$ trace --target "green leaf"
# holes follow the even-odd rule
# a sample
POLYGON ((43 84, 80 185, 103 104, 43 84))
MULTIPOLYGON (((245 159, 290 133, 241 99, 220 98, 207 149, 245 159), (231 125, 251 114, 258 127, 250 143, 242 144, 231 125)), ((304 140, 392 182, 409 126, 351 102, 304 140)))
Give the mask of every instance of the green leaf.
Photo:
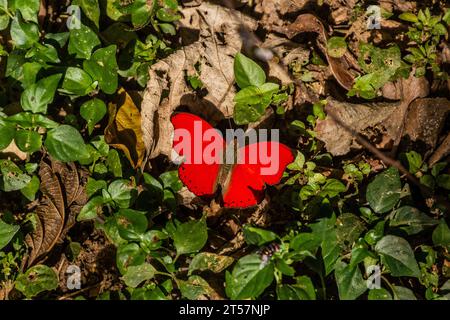
POLYGON ((101 43, 97 35, 88 27, 84 25, 80 22, 80 28, 74 28, 70 31, 68 49, 69 54, 74 54, 76 58, 81 59, 90 59, 92 51, 96 46, 101 45, 101 43))
POLYGON ((335 266, 335 271, 336 283, 338 288, 339 296, 341 300, 354 300, 364 293, 367 289, 366 281, 363 278, 361 272, 357 266, 352 266, 348 265, 344 262, 338 261, 335 266))
POLYGON ((285 284, 277 286, 276 293, 277 291, 277 296, 278 300, 316 300, 316 295, 314 286, 311 280, 308 276, 301 276, 296 278, 296 284, 291 285, 285 284))
POLYGON ((43 45, 39 43, 35 43, 33 47, 27 52, 25 57, 27 58, 31 58, 31 60, 35 61, 40 64, 45 65, 48 63, 60 63, 60 59, 59 59, 57 50, 52 46, 53 45, 47 44, 43 45))
POLYGON ((126 285, 130 287, 135 288, 144 281, 152 279, 154 277, 156 270, 152 265, 147 263, 143 263, 143 264, 136 266, 130 266, 128 267, 126 272, 122 278, 126 285))
POLYGON ((116 52, 117 48, 115 44, 104 48, 99 49, 94 52, 89 60, 84 61, 83 66, 84 70, 91 76, 94 81, 98 81, 99 88, 107 94, 112 94, 116 92, 118 85, 118 66, 116 60, 116 52))
POLYGON ((107 187, 106 181, 102 180, 96 180, 91 177, 88 177, 87 183, 86 186, 86 192, 88 196, 89 197, 90 197, 96 193, 98 191, 102 189, 106 189, 107 187))
POLYGON ((235 96, 234 100, 237 104, 241 104, 252 105, 260 104, 266 107, 270 104, 272 96, 275 93, 279 90, 279 85, 274 83, 269 82, 264 84, 260 86, 249 86, 239 91, 235 96))
POLYGON ((156 13, 156 17, 160 20, 164 22, 174 22, 180 19, 181 17, 180 15, 171 13, 170 11, 164 8, 159 8, 156 13))
POLYGON ((338 242, 336 230, 335 226, 336 220, 334 214, 332 218, 323 218, 314 224, 310 225, 313 234, 316 238, 320 245, 322 249, 322 256, 324 264, 325 271, 325 275, 330 274, 333 270, 336 262, 339 257, 340 253, 340 248, 338 242))
POLYGON ((33 175, 30 182, 24 187, 20 190, 23 196, 27 198, 30 201, 34 201, 36 196, 36 194, 39 190, 40 184, 39 178, 35 175, 33 175))
POLYGON ((35 114, 28 112, 21 112, 11 116, 6 119, 8 122, 16 124, 24 128, 34 129, 37 127, 41 127, 49 129, 56 128, 60 125, 58 123, 40 114, 35 114))
POLYGON ((408 242, 401 237, 390 235, 385 236, 376 244, 375 249, 380 255, 383 263, 390 271, 392 276, 398 277, 403 276, 420 277, 420 271, 412 249, 408 242))
POLYGON ((147 0, 135 0, 131 8, 131 20, 134 27, 139 28, 147 24, 150 18, 152 9, 147 0))
POLYGON ((21 151, 31 153, 38 151, 41 148, 42 144, 42 137, 38 132, 30 130, 20 130, 16 131, 14 139, 17 146, 21 151))
POLYGON ((321 243, 321 239, 315 234, 311 233, 300 233, 294 237, 291 241, 290 244, 290 248, 294 251, 308 251, 312 253, 315 253, 321 243))
POLYGON ((205 252, 200 252, 193 258, 189 265, 189 276, 194 271, 209 271, 215 273, 219 273, 227 268, 234 262, 233 258, 228 256, 205 252))
POLYGON ((119 246, 117 250, 116 257, 116 263, 120 273, 124 275, 127 271, 130 266, 138 266, 143 264, 145 260, 145 256, 144 252, 140 249, 139 245, 135 243, 131 243, 125 244, 119 246))
POLYGON ((243 231, 245 240, 249 245, 255 245, 260 246, 278 239, 278 236, 274 232, 254 227, 253 227, 249 225, 244 225, 243 231))
POLYGON ((240 258, 233 269, 232 273, 226 272, 226 285, 225 289, 228 297, 234 300, 240 300, 244 299, 255 298, 262 294, 267 287, 272 283, 274 276, 274 267, 272 263, 265 265, 258 254, 254 253, 240 258))
POLYGON ((138 301, 147 300, 168 300, 168 299, 159 287, 157 287, 154 289, 149 289, 145 287, 140 287, 142 288, 137 288, 132 291, 130 300, 140 300, 138 301))
POLYGON ((444 21, 449 27, 450 25, 450 9, 447 8, 445 13, 442 19, 442 21, 444 21))
POLYGON ((176 192, 180 191, 183 186, 183 184, 179 178, 177 169, 172 171, 169 171, 165 172, 159 176, 160 179, 163 183, 163 185, 165 189, 169 189, 176 193, 176 192))
POLYGON ((2 0, 1 2, 0 0, 0 31, 5 30, 9 25, 10 17, 7 13, 6 10, 8 10, 7 6, 7 2, 6 0, 2 0))
POLYGON ((10 29, 11 38, 16 48, 24 49, 28 49, 32 47, 34 43, 39 42, 39 29, 37 25, 33 23, 29 22, 30 23, 23 21, 20 13, 13 18, 10 29))
POLYGON ((135 199, 137 195, 137 191, 133 183, 128 180, 123 179, 119 179, 112 182, 108 187, 108 192, 112 199, 116 204, 120 208, 129 208, 133 204, 135 199))
POLYGON ((119 154, 117 150, 113 149, 109 150, 108 155, 106 160, 106 164, 108 168, 108 169, 113 175, 113 176, 117 178, 122 177, 122 167, 119 154))
POLYGON ((346 187, 341 181, 334 179, 327 179, 327 180, 325 184, 322 188, 319 196, 332 198, 337 196, 341 193, 346 191, 346 187))
POLYGON ((46 291, 50 291, 56 289, 58 286, 58 277, 54 270, 48 266, 42 265, 36 265, 27 270, 24 274, 20 274, 17 278, 15 282, 15 288, 22 293, 28 298, 34 297, 40 293, 46 291))
POLYGON ((97 218, 98 214, 102 212, 104 201, 102 196, 95 196, 86 203, 80 211, 80 212, 77 217, 77 221, 81 221, 90 220, 97 218))
POLYGON ((400 286, 393 286, 393 290, 394 300, 417 300, 412 290, 408 288, 400 286))
POLYGON ((48 104, 52 103, 54 98, 55 93, 62 75, 63 74, 56 74, 40 80, 34 84, 30 86, 22 93, 21 98, 21 105, 24 111, 30 111, 34 113, 41 113, 46 114, 48 104))
POLYGON ((391 295, 387 290, 383 288, 378 288, 380 289, 375 289, 369 290, 368 299, 369 300, 392 300, 392 296, 391 295))
POLYGON ((173 35, 173 36, 176 35, 176 31, 175 27, 172 24, 168 23, 161 23, 158 25, 162 32, 166 34, 173 35))
POLYGON ((399 18, 402 20, 415 23, 419 22, 418 17, 414 14, 410 12, 405 12, 401 14, 400 13, 399 18))
POLYGON ((365 229, 363 221, 355 215, 351 213, 343 213, 337 218, 336 225, 336 233, 338 244, 343 248, 351 248, 354 242, 358 239, 361 234, 365 229))
POLYGON ((61 91, 64 93, 71 94, 79 96, 83 96, 88 94, 94 90, 95 84, 93 80, 88 73, 83 70, 79 68, 73 67, 69 67, 66 72, 65 75, 62 86, 63 90, 61 91))
POLYGON ((206 222, 205 218, 202 218, 198 220, 193 220, 185 223, 181 223, 175 220, 174 228, 170 233, 171 238, 174 240, 174 244, 177 251, 177 255, 185 254, 199 251, 206 243, 208 238, 206 222))
POLYGON ((433 244, 436 246, 441 246, 445 248, 450 249, 450 230, 447 224, 444 219, 441 219, 440 223, 439 224, 433 232, 432 235, 433 244))
POLYGON ((97 28, 99 28, 100 14, 99 1, 97 0, 73 0, 71 5, 78 5, 83 11, 87 18, 93 22, 97 28))
POLYGON ((194 275, 189 277, 187 281, 179 280, 179 288, 183 297, 192 300, 202 300, 215 294, 215 291, 211 287, 206 280, 197 275, 194 275))
POLYGON ((116 219, 112 216, 110 217, 105 217, 105 222, 103 223, 96 222, 95 225, 96 228, 104 232, 110 242, 114 244, 117 247, 128 243, 129 242, 125 240, 120 237, 117 226, 116 219))
POLYGON ((19 10, 22 16, 25 21, 31 21, 36 23, 38 22, 37 17, 37 13, 39 12, 40 4, 40 0, 14 0, 14 5, 16 10, 19 10))
POLYGON ((433 226, 438 224, 438 221, 430 217, 416 208, 408 206, 404 206, 397 209, 391 214, 391 218, 389 224, 390 227, 399 227, 410 235, 416 234, 424 230, 425 228, 433 226))
POLYGON ((413 174, 417 173, 420 169, 422 165, 423 161, 422 160, 422 156, 418 153, 414 151, 412 151, 405 154, 408 164, 408 168, 411 173, 413 174))
POLYGON ((135 241, 139 240, 146 230, 148 226, 148 222, 144 212, 142 212, 130 209, 120 209, 115 215, 117 222, 118 230, 120 235, 123 239, 131 241, 135 241))
POLYGON ((235 102, 234 119, 237 124, 245 124, 259 120, 261 116, 265 114, 265 109, 271 104, 273 95, 275 93, 279 90, 279 86, 274 83, 266 83, 258 87, 254 86, 248 86, 237 93, 234 99, 235 102))
POLYGON ((1 220, 0 221, 0 250, 4 248, 12 239, 17 232, 19 231, 20 227, 21 226, 15 225, 11 225, 6 223, 1 220))
POLYGON ((347 49, 347 44, 344 37, 338 37, 334 36, 336 37, 331 37, 327 42, 327 51, 330 56, 334 58, 340 58, 346 53, 347 49))
POLYGON ((14 125, 8 122, 7 122, 0 118, 0 150, 6 149, 13 139, 14 138, 16 129, 14 125))
POLYGON ((265 109, 266 107, 261 104, 251 105, 240 104, 236 104, 235 106, 233 118, 234 119, 236 124, 240 125, 247 124, 258 121, 264 114, 265 113, 265 109))
POLYGON ((255 62, 244 55, 239 53, 235 56, 234 63, 234 73, 236 82, 241 89, 243 89, 249 86, 260 86, 264 84, 266 80, 266 76, 264 70, 255 62))
POLYGON ((155 178, 149 174, 144 172, 143 174, 145 186, 146 190, 149 191, 152 196, 152 198, 161 199, 162 201, 163 193, 163 185, 155 178))
POLYGON ((6 192, 8 192, 22 189, 24 187, 31 181, 31 177, 23 172, 15 163, 10 160, 0 160, 0 168, 2 176, 2 180, 0 182, 0 189, 6 192))
POLYGON ((107 108, 105 103, 101 100, 97 98, 88 101, 84 103, 80 108, 80 113, 81 117, 87 121, 87 123, 89 134, 92 134, 94 127, 99 121, 103 119, 107 112, 107 108))
POLYGON ((157 230, 150 230, 140 237, 140 244, 143 249, 147 251, 157 250, 157 249, 161 248, 162 244, 162 240, 169 238, 167 234, 161 231, 157 230))
POLYGON ((47 137, 45 141, 45 145, 51 156, 60 161, 65 162, 70 162, 80 160, 89 157, 88 151, 83 139, 78 131, 74 127, 67 125, 62 125, 58 127, 49 131, 47 137))
POLYGON ((399 173, 397 169, 392 167, 382 173, 378 174, 372 182, 368 184, 366 196, 370 206, 377 213, 384 213, 390 211, 398 202, 400 198, 401 188, 401 183, 399 173))

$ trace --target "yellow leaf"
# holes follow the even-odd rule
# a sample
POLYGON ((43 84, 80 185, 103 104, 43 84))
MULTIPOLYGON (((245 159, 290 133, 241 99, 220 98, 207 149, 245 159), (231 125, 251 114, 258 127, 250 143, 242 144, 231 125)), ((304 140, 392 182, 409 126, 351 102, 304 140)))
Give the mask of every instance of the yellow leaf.
POLYGON ((142 163, 145 153, 145 147, 142 136, 141 125, 141 116, 139 108, 134 103, 129 94, 122 88, 120 88, 113 102, 109 103, 108 109, 109 117, 109 121, 107 126, 105 129, 105 141, 112 146, 123 151, 134 168, 139 167, 142 163))

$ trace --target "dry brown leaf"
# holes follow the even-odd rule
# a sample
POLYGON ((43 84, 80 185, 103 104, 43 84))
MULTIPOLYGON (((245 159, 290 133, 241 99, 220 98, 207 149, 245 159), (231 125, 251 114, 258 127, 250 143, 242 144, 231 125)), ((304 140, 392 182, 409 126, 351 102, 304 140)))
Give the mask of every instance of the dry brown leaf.
POLYGON ((17 146, 14 140, 12 140, 10 144, 4 149, 0 151, 0 158, 6 158, 15 159, 23 161, 27 159, 28 153, 26 153, 20 150, 17 146))
POLYGON ((444 140, 437 149, 432 155, 429 160, 428 163, 430 167, 434 166, 437 163, 442 159, 450 154, 450 132, 445 138, 444 140))
POLYGON ((84 188, 86 181, 85 172, 79 172, 73 163, 66 164, 50 159, 50 165, 43 159, 39 165, 40 189, 42 196, 36 209, 34 228, 33 232, 26 236, 25 241, 31 250, 26 262, 28 267, 45 258, 60 239, 64 238, 67 233, 74 223, 76 216, 88 199, 84 188))
POLYGON ((150 79, 147 85, 142 104, 142 129, 144 142, 148 157, 153 158, 161 154, 169 156, 171 149, 171 136, 173 132, 173 128, 170 122, 170 117, 177 107, 183 106, 187 107, 191 113, 198 114, 212 123, 231 117, 234 109, 233 99, 235 94, 233 64, 235 54, 240 51, 243 44, 238 30, 242 22, 249 30, 254 30, 257 25, 256 21, 243 15, 239 12, 206 2, 202 2, 201 6, 183 9, 184 18, 180 22, 181 29, 187 29, 190 34, 199 36, 197 41, 184 47, 168 57, 159 61, 150 68, 150 79), (186 74, 193 75, 195 64, 199 64, 200 73, 199 77, 204 85, 203 92, 201 96, 192 90, 185 80, 186 74))
POLYGON ((31 266, 36 260, 40 259, 50 251, 56 243, 63 229, 65 217, 65 207, 63 195, 59 180, 49 164, 41 160, 39 172, 40 183, 40 190, 43 195, 40 203, 36 210, 37 219, 34 232, 26 236, 26 243, 32 248, 28 260, 28 266, 31 266))
MULTIPOLYGON (((381 134, 383 145, 387 145, 389 141, 393 141, 395 146, 399 145, 399 140, 403 135, 403 126, 409 106, 416 98, 426 97, 429 93, 429 86, 427 81, 424 77, 420 78, 415 78, 413 69, 409 78, 400 80, 383 88, 383 93, 391 99, 398 99, 402 96, 402 100, 392 103, 383 102, 378 103, 353 104, 346 102, 339 102, 329 97, 328 104, 325 108, 327 112, 332 112, 335 117, 354 130, 370 139, 381 134)), ((325 120, 318 121, 316 128, 317 138, 323 141, 327 150, 334 156, 339 156, 347 154, 352 148, 357 149, 362 148, 355 140, 354 136, 335 122, 329 115, 325 120)))
POLYGON ((267 29, 271 29, 272 26, 281 26, 284 20, 286 20, 281 17, 288 14, 293 14, 299 11, 304 9, 309 4, 311 4, 315 1, 311 0, 256 0, 254 9, 256 13, 261 14, 261 22, 267 29))
POLYGON ((418 99, 411 103, 408 113, 405 126, 404 135, 408 142, 413 142, 416 146, 414 150, 427 152, 435 149, 438 141, 439 135, 443 128, 446 120, 446 118, 450 111, 450 101, 445 98, 427 98, 423 99, 418 99))
POLYGON ((308 32, 318 33, 317 42, 318 47, 326 57, 331 71, 338 83, 345 89, 350 90, 353 86, 354 80, 360 69, 355 59, 349 51, 347 51, 342 58, 334 58, 328 55, 327 49, 326 47, 328 36, 325 26, 317 17, 312 14, 300 14, 293 23, 279 28, 275 28, 275 30, 284 34, 290 39, 291 39, 301 33, 308 32))
POLYGON ((118 92, 114 101, 109 104, 108 108, 109 118, 109 122, 105 130, 105 141, 112 146, 123 151, 126 156, 134 168, 141 166, 145 153, 145 149, 141 127, 141 116, 139 108, 136 106, 131 97, 122 87, 118 92))

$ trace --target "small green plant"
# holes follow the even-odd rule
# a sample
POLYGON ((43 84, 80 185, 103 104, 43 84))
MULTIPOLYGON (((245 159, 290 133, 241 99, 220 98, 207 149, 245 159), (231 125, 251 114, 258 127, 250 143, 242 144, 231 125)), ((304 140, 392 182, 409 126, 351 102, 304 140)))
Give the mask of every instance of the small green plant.
POLYGON ((257 121, 264 115, 266 108, 273 104, 280 104, 287 99, 287 93, 280 91, 280 85, 266 81, 266 76, 264 71, 258 64, 239 52, 235 57, 234 64, 234 71, 236 82, 240 89, 237 93, 234 99, 235 103, 234 116, 234 121, 239 125, 246 124, 257 121))
POLYGON ((401 19, 413 23, 413 26, 409 27, 407 34, 408 37, 413 44, 407 50, 411 53, 403 58, 403 59, 416 67, 415 77, 420 77, 425 75, 427 69, 431 69, 436 78, 441 78, 446 76, 441 70, 437 58, 437 46, 443 36, 448 37, 447 27, 449 24, 449 11, 447 11, 443 18, 441 15, 437 16, 432 16, 428 7, 424 10, 419 10, 417 15, 409 12, 403 13, 398 17, 401 19))
POLYGON ((387 82, 392 81, 401 77, 407 78, 409 76, 410 68, 408 65, 401 60, 401 53, 400 49, 396 44, 386 49, 377 48, 371 44, 360 43, 360 54, 358 60, 359 65, 366 74, 357 78, 352 89, 348 92, 348 96, 359 96, 365 99, 375 99, 378 95, 379 89, 383 87, 387 82))

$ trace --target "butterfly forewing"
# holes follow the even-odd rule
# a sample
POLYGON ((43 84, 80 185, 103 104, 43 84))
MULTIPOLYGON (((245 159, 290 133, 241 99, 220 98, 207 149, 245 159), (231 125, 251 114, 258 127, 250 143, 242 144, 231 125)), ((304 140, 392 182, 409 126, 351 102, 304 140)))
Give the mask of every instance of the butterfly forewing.
POLYGON ((176 153, 185 158, 184 162, 179 167, 179 175, 180 179, 187 188, 197 196, 213 196, 216 190, 216 182, 220 167, 220 162, 216 159, 222 156, 219 151, 224 151, 225 143, 221 134, 208 123, 199 117, 188 113, 179 113, 170 118, 175 130, 173 148, 176 153), (216 142, 216 152, 211 151, 211 141, 216 142))

